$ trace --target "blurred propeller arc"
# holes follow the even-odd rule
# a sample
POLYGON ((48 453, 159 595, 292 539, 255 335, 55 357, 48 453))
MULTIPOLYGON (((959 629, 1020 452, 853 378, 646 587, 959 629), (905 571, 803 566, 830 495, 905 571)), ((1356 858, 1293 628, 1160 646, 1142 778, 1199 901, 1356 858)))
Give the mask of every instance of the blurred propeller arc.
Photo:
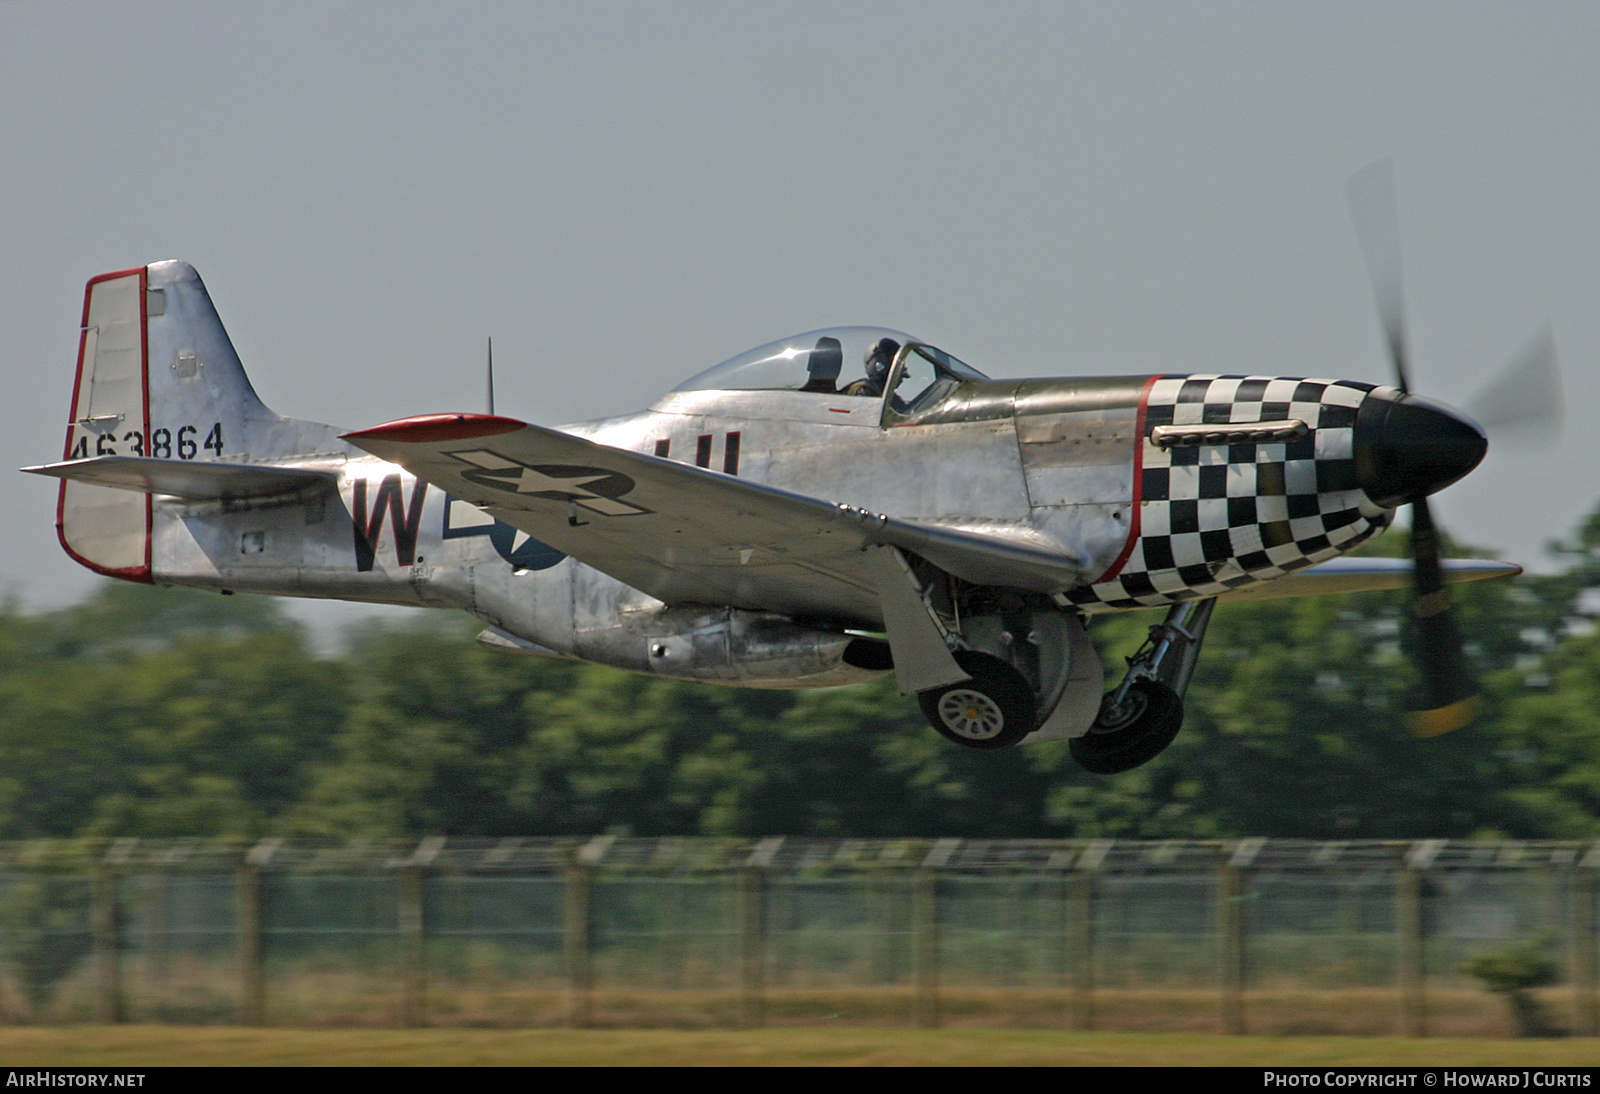
POLYGON ((1482 425, 1495 430, 1496 436, 1548 436, 1560 423, 1561 399, 1553 338, 1546 326, 1469 403, 1476 421, 1414 395, 1406 331, 1400 242, 1392 160, 1382 160, 1365 168, 1349 179, 1347 197, 1368 270, 1398 392, 1397 398, 1378 400, 1365 425, 1358 421, 1356 451, 1365 489, 1384 506, 1410 505, 1414 595, 1402 645, 1418 669, 1422 694, 1407 722, 1417 736, 1435 736, 1467 726, 1479 716, 1481 704, 1443 578, 1441 539, 1426 498, 1466 474, 1482 459, 1488 444, 1482 425))
POLYGON ((1536 444, 1550 444, 1559 436, 1563 413, 1563 397, 1553 333, 1547 322, 1503 365, 1499 372, 1464 404, 1464 409, 1486 429, 1496 442, 1508 440, 1536 444))

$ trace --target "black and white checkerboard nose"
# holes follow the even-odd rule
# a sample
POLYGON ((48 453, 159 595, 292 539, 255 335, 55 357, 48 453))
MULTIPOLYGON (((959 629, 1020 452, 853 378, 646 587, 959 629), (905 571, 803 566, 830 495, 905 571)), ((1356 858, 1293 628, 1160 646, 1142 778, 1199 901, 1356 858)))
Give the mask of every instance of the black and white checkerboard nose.
POLYGON ((1374 503, 1388 509, 1424 497, 1451 485, 1475 468, 1487 452, 1487 439, 1481 427, 1465 415, 1432 400, 1390 389, 1379 389, 1368 394, 1356 416, 1353 444, 1357 472, 1362 489, 1374 503))
POLYGON ((1386 527, 1394 514, 1372 505, 1361 485, 1354 456, 1355 421, 1374 385, 1352 381, 1262 376, 1181 375, 1152 377, 1143 397, 1143 439, 1138 451, 1135 526, 1121 563, 1093 582, 1068 592, 1065 598, 1088 611, 1159 606, 1179 600, 1218 595, 1305 568, 1352 549, 1386 527))

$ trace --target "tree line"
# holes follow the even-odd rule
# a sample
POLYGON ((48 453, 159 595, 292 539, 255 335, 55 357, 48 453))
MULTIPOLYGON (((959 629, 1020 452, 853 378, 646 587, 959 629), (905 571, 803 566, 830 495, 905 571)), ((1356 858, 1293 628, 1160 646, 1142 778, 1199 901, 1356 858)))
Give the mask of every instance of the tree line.
MULTIPOLYGON (((524 657, 480 648, 464 615, 432 612, 406 625, 368 626, 328 655, 271 599, 108 583, 82 604, 45 614, 0 604, 0 839, 70 836, 269 836, 737 835, 1206 838, 1250 835, 1339 839, 1495 836, 1573 838, 1600 835, 1600 636, 1593 627, 1600 576, 1600 510, 1559 551, 1562 571, 1459 589, 1459 619, 1484 690, 1486 716, 1465 731, 1426 741, 1408 735, 1403 718, 1416 676, 1402 653, 1407 595, 1390 592, 1223 606, 1216 611, 1178 741, 1150 765, 1110 778, 1075 767, 1061 742, 988 753, 961 749, 938 737, 891 679, 846 688, 790 692, 739 690, 629 675, 593 665, 524 657)), ((1109 684, 1159 612, 1100 618, 1090 630, 1107 663, 1109 684)), ((1379 540, 1378 550, 1404 545, 1399 531, 1379 540)))

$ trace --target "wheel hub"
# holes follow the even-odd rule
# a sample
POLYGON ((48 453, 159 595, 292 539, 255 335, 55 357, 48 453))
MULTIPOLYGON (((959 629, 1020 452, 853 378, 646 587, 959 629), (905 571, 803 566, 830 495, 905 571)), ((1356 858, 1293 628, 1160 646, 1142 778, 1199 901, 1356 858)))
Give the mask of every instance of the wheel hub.
POLYGON ((989 740, 999 735, 1005 727, 1005 716, 998 703, 986 694, 969 688, 954 688, 939 700, 938 713, 944 725, 957 735, 972 740, 989 740))
POLYGON ((1113 706, 1110 701, 1112 697, 1109 693, 1100 713, 1090 728, 1091 733, 1100 734, 1115 733, 1126 729, 1136 723, 1144 714, 1149 704, 1148 697, 1141 691, 1130 691, 1121 705, 1113 706))

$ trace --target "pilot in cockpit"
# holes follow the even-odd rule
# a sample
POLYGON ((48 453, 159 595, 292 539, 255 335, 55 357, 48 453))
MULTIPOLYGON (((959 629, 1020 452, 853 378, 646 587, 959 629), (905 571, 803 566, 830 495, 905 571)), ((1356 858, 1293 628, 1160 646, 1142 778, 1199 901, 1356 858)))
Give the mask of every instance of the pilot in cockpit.
POLYGON ((881 396, 895 356, 900 348, 899 342, 887 337, 881 337, 867 351, 865 357, 865 378, 854 382, 844 389, 844 394, 855 396, 881 396))

